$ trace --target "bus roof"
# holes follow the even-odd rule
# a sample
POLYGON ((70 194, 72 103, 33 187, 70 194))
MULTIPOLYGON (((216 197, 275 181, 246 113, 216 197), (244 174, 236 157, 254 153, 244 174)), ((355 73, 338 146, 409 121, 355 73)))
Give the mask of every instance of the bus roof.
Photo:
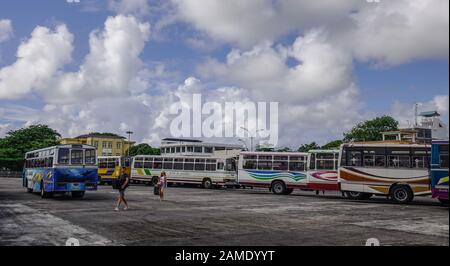
POLYGON ((82 144, 62 144, 64 145, 60 145, 52 146, 40 149, 29 151, 25 154, 31 153, 43 151, 56 148, 94 148, 95 150, 95 147, 90 145, 82 144))
POLYGON ((324 150, 319 149, 315 150, 309 150, 308 153, 339 153, 339 150, 324 150))
POLYGON ((430 147, 430 144, 421 144, 404 141, 372 141, 370 142, 360 142, 346 143, 342 144, 342 148, 343 146, 352 147, 430 147))
POLYGON ((138 157, 145 158, 172 158, 179 159, 183 158, 190 159, 222 159, 235 158, 235 156, 229 156, 225 157, 217 156, 212 157, 210 156, 193 156, 189 155, 185 156, 173 156, 155 155, 137 155, 131 158, 135 158, 134 159, 138 157))
POLYGON ((281 155, 292 156, 306 156, 309 154, 306 152, 266 152, 260 151, 262 152, 256 152, 244 151, 239 154, 246 155, 278 155, 283 156, 281 155))
POLYGON ((449 140, 434 140, 433 139, 432 144, 447 144, 448 145, 449 144, 449 140))

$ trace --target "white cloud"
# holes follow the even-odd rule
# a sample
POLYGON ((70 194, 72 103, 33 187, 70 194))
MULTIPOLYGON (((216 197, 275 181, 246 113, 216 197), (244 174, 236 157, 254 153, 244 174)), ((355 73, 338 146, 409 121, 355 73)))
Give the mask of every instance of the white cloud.
POLYGON ((225 63, 221 63, 216 60, 211 60, 200 66, 199 71, 203 76, 211 78, 218 78, 227 84, 237 85, 252 92, 252 95, 258 99, 262 99, 287 103, 295 102, 300 103, 308 102, 315 98, 319 98, 325 95, 336 93, 349 87, 352 83, 352 57, 344 51, 332 45, 327 41, 326 34, 320 30, 313 30, 306 33, 304 37, 300 37, 289 47, 278 46, 274 48, 270 43, 259 45, 246 52, 242 52, 236 49, 230 52, 225 63), (296 62, 295 66, 288 66, 288 58, 296 62))
POLYGON ((0 22, 0 43, 4 42, 8 40, 12 37, 13 33, 13 30, 11 21, 6 19, 1 19, 0 22))
POLYGON ((86 57, 78 72, 62 73, 56 76, 43 93, 47 100, 53 102, 75 102, 81 99, 88 99, 94 97, 104 96, 115 97, 128 95, 133 92, 140 92, 146 89, 147 84, 146 77, 146 73, 143 69, 143 65, 139 57, 142 52, 149 37, 149 24, 145 23, 140 23, 135 17, 119 15, 115 17, 110 17, 106 20, 104 31, 93 31, 90 36, 90 52, 86 57))
POLYGON ((303 30, 315 26, 333 22, 338 18, 344 16, 356 7, 360 5, 361 1, 341 1, 325 0, 317 1, 295 0, 248 0, 244 1, 240 0, 171 0, 177 7, 179 18, 191 24, 199 30, 205 32, 215 39, 228 42, 236 43, 247 48, 263 41, 273 41, 289 32, 303 30))
POLYGON ((213 39, 228 43, 237 44, 246 49, 265 41, 273 42, 288 34, 296 34, 317 27, 323 27, 333 33, 333 44, 344 47, 360 61, 373 61, 378 65, 388 66, 400 64, 417 59, 443 57, 448 58, 449 34, 449 0, 401 0, 385 1, 371 3, 364 1, 345 1, 267 0, 231 0, 227 1, 215 0, 172 0, 177 7, 179 19, 191 24, 198 30, 209 35, 213 39))
POLYGON ((38 92, 49 102, 76 102, 83 99, 107 95, 111 97, 128 95, 141 92, 147 89, 149 73, 145 69, 139 57, 143 50, 145 45, 149 38, 149 24, 139 22, 135 17, 119 15, 115 17, 110 17, 106 20, 104 31, 93 31, 90 36, 90 50, 78 72, 63 72, 62 67, 71 61, 73 36, 64 25, 58 26, 55 31, 39 26, 33 32, 30 39, 21 44, 17 53, 17 60, 14 64, 0 69, 0 98, 12 99, 21 97, 33 92, 38 92))
POLYGON ((149 4, 149 0, 108 0, 108 8, 113 11, 117 12, 119 14, 130 15, 141 16, 145 16, 149 14, 150 8, 149 4))
POLYGON ((372 5, 362 9, 352 17, 356 26, 355 31, 344 29, 339 32, 340 38, 345 38, 344 42, 348 42, 349 49, 352 50, 357 58, 364 61, 373 60, 379 64, 384 65, 397 65, 417 59, 430 58, 448 58, 449 38, 449 0, 417 0, 413 1, 407 0, 396 0, 394 1, 383 1, 379 4, 372 5))
POLYGON ((22 42, 17 51, 17 61, 13 64, 0 69, 0 99, 11 99, 18 98, 30 93, 33 89, 45 87, 55 73, 71 60, 73 36, 68 30, 65 25, 60 25, 54 30, 44 27, 39 26, 34 29, 29 39, 22 42))

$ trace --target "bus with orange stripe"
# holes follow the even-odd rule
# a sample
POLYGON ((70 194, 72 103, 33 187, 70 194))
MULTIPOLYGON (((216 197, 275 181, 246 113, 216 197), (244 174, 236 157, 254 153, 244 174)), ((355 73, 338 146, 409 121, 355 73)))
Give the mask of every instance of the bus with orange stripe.
POLYGON ((372 142, 350 143, 342 144, 340 151, 340 164, 338 172, 338 179, 339 187, 346 197, 352 199, 368 199, 374 195, 381 195, 386 196, 397 203, 408 203, 412 201, 415 196, 431 195, 431 191, 429 175, 428 169, 431 155, 431 146, 427 144, 415 144, 397 141, 384 141, 380 142, 372 142))

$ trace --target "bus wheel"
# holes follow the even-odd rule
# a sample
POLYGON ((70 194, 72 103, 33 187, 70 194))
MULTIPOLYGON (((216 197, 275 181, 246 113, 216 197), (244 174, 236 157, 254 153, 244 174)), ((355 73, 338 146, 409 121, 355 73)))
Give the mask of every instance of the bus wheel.
POLYGON ((441 204, 445 206, 449 206, 449 200, 447 199, 438 199, 441 203, 441 204))
POLYGON ((412 191, 409 186, 403 185, 395 185, 391 190, 391 191, 390 195, 392 200, 397 203, 405 204, 410 202, 413 200, 414 196, 413 192, 412 191))
POLYGON ((212 182, 209 178, 205 178, 202 183, 202 187, 205 189, 211 189, 212 187, 212 182))
POLYGON ((41 181, 40 190, 41 199, 42 198, 47 198, 51 197, 51 193, 49 192, 47 192, 45 191, 43 181, 41 181))
POLYGON ((369 193, 355 192, 345 192, 346 197, 353 200, 365 200, 370 198, 374 195, 369 193))
POLYGON ((85 194, 85 192, 83 191, 72 191, 71 194, 73 198, 83 198, 85 194))
POLYGON ((284 194, 285 195, 290 195, 292 193, 294 189, 292 188, 287 188, 284 194))
POLYGON ((285 186, 284 182, 280 181, 274 181, 272 184, 272 189, 273 193, 277 195, 281 195, 285 194, 286 190, 286 186, 285 186))

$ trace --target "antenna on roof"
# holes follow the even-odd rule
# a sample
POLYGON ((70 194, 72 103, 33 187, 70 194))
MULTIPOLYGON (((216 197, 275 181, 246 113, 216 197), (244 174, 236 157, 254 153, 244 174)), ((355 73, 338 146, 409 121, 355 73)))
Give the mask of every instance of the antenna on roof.
POLYGON ((418 111, 419 103, 415 103, 415 110, 414 108, 415 112, 415 127, 419 126, 418 125, 418 111))

